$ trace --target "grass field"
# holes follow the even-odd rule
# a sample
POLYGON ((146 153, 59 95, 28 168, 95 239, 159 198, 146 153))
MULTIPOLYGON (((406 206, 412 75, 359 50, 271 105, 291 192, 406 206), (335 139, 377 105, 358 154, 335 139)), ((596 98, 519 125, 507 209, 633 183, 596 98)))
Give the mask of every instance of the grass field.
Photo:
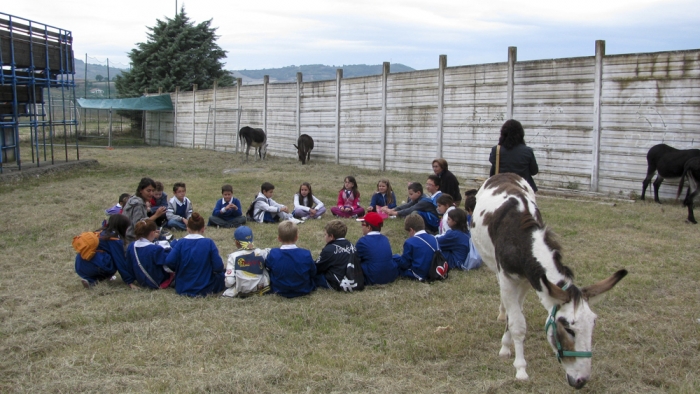
MULTIPOLYGON (((208 151, 165 148, 81 149, 81 159, 98 159, 99 167, 0 185, 0 204, 4 219, 0 234, 0 392, 159 392, 286 393, 369 392, 373 393, 570 392, 564 373, 546 342, 543 330, 546 314, 532 291, 524 304, 529 327, 525 348, 530 381, 516 382, 512 361, 497 357, 504 325, 496 321, 499 299, 495 275, 487 270, 453 272, 448 281, 430 285, 403 280, 350 295, 321 290, 309 296, 290 300, 275 296, 237 299, 179 297, 172 291, 132 291, 119 280, 84 290, 74 270, 74 253, 69 242, 75 234, 96 228, 121 192, 133 193, 142 175, 162 181, 170 197, 172 183, 183 180, 196 210, 208 218, 224 183, 230 183, 245 209, 264 180, 275 184, 275 200, 290 205, 301 181, 310 181, 317 197, 332 206, 345 175, 357 176, 363 203, 367 203, 379 177, 390 179, 400 199, 406 198, 405 184, 412 179, 424 183, 430 168, 423 174, 381 173, 313 161, 305 167, 294 160, 271 157, 265 162, 244 163, 239 155, 208 151)), ((700 392, 700 276, 698 246, 700 227, 684 223, 687 211, 678 205, 606 200, 554 198, 545 192, 537 197, 544 219, 558 234, 563 247, 564 262, 575 271, 577 286, 589 285, 624 267, 631 273, 592 309, 599 315, 594 338, 593 375, 583 392, 602 393, 700 392)), ((323 228, 330 217, 301 224, 299 246, 310 249, 315 258, 323 247, 323 228)), ((231 230, 207 229, 205 235, 216 241, 223 258, 235 250, 231 230)), ((257 247, 276 247, 276 225, 253 225, 257 247)), ((383 232, 390 238, 394 252, 399 254, 405 237, 401 220, 391 220, 383 232)), ((355 242, 361 234, 359 223, 348 219, 348 239, 355 242)), ((477 186, 461 179, 463 190, 477 186)))

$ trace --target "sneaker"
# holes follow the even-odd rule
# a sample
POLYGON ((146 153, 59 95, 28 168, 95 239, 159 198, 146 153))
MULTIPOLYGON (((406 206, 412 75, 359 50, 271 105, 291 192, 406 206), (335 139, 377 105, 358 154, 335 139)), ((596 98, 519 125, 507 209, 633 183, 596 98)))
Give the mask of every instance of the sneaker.
POLYGON ((396 219, 396 216, 389 216, 390 219, 396 219))
POLYGON ((115 281, 117 280, 117 276, 115 275, 113 275, 110 279, 110 281, 115 281))
POLYGON ((303 221, 298 219, 293 218, 289 218, 291 219, 287 219, 293 223, 298 224, 303 223, 303 221))
POLYGON ((322 219, 322 216, 319 216, 314 219, 320 220, 318 219, 322 219))
POLYGON ((301 217, 300 220, 304 221, 309 219, 309 216, 303 216, 305 217, 301 217))
POLYGON ((81 282, 84 288, 89 289, 91 286, 91 284, 85 279, 81 279, 81 282))

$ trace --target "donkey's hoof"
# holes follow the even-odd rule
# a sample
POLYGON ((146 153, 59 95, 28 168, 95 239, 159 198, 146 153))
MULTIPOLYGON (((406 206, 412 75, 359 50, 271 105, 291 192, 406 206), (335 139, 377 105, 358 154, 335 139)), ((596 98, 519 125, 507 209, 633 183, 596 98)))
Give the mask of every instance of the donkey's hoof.
POLYGON ((506 321, 506 317, 507 315, 503 313, 499 313, 498 318, 497 316, 497 321, 501 322, 505 322, 506 321))
POLYGON ((525 369, 521 369, 516 372, 516 379, 521 381, 528 380, 529 378, 528 374, 526 373, 525 369))
POLYGON ((510 349, 506 347, 502 347, 499 352, 499 357, 504 358, 509 358, 511 357, 511 353, 510 349))

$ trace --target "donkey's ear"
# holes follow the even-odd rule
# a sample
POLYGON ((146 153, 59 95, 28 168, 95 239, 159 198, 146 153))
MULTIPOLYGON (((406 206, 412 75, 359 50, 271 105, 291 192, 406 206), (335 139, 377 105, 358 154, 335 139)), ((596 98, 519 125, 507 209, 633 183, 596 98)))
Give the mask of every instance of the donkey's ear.
POLYGON ((541 281, 546 288, 550 296, 558 300, 563 304, 569 302, 571 299, 569 293, 563 290, 559 287, 553 284, 549 281, 545 275, 542 275, 541 281))
POLYGON ((608 278, 601 281, 595 284, 586 287, 581 290, 583 296, 591 306, 602 299, 602 295, 613 287, 622 279, 627 275, 628 271, 623 269, 618 271, 608 278))

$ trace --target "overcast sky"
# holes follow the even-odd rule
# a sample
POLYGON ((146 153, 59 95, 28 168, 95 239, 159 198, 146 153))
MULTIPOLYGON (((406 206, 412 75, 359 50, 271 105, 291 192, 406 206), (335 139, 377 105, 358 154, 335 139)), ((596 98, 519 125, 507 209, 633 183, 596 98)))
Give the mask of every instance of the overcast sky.
MULTIPOLYGON (((637 53, 700 48, 700 0, 590 0, 586 1, 538 0, 525 1, 507 0, 303 0, 294 1, 262 0, 245 1, 207 0, 188 1, 177 0, 193 22, 200 22, 210 19, 220 37, 218 43, 228 54, 225 68, 230 70, 272 68, 292 65, 319 64, 326 65, 400 63, 416 69, 437 68, 439 55, 446 54, 448 66, 476 64, 507 61, 507 46, 517 46, 518 60, 530 60, 594 55, 595 39, 606 40, 606 54, 637 53)), ((105 1, 101 0, 25 1, 3 1, 1 12, 73 31, 75 58, 84 59, 86 53, 90 58, 128 65, 128 53, 137 43, 146 41, 147 26, 154 26, 156 19, 172 18, 176 11, 176 0, 139 0, 105 1)))

